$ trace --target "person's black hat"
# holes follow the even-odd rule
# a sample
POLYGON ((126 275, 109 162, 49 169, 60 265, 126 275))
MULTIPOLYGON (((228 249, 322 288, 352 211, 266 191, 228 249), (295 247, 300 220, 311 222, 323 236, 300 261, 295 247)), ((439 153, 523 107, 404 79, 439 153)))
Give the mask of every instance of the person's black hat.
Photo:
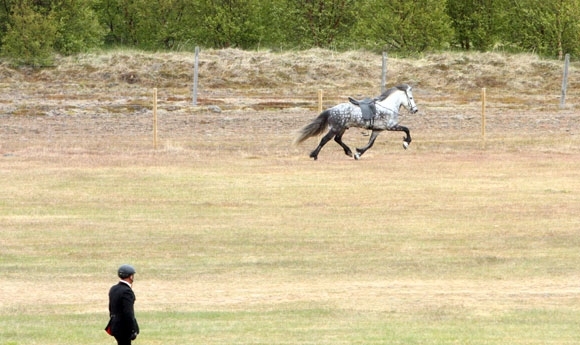
POLYGON ((136 271, 134 267, 130 265, 125 264, 121 266, 120 266, 118 270, 118 276, 122 279, 124 279, 136 273, 136 271))

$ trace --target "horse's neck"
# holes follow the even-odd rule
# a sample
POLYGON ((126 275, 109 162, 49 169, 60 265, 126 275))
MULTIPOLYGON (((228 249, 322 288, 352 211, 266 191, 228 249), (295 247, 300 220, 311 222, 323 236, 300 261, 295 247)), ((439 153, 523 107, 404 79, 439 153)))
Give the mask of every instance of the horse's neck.
POLYGON ((377 112, 384 113, 398 113, 399 109, 401 106, 403 102, 403 98, 400 96, 398 92, 397 93, 392 95, 386 99, 380 102, 377 102, 378 106, 377 107, 377 112))

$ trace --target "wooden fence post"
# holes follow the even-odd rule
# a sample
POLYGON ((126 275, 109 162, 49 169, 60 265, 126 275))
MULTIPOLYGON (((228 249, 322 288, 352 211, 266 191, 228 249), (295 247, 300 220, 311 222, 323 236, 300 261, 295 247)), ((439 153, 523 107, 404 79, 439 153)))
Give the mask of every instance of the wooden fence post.
POLYGON ((386 90, 386 83, 387 77, 386 79, 387 71, 387 53, 385 52, 383 52, 382 57, 382 68, 381 87, 381 93, 384 93, 386 90))
POLYGON ((564 108, 565 106, 565 100, 567 91, 568 77, 568 72, 570 60, 570 54, 566 54, 565 57, 564 69, 563 73, 562 86, 561 91, 560 108, 564 108))
POLYGON ((194 70, 193 91, 193 98, 192 96, 193 102, 193 106, 197 106, 197 96, 198 72, 199 52, 199 48, 197 45, 195 49, 194 70))
POLYGON ((153 139, 154 149, 156 150, 158 146, 158 131, 157 124, 158 126, 157 109, 157 88, 154 88, 153 91, 153 139))
POLYGON ((481 93, 482 100, 481 119, 481 134, 484 147, 485 147, 486 133, 486 116, 485 112, 486 104, 486 88, 482 88, 481 93))

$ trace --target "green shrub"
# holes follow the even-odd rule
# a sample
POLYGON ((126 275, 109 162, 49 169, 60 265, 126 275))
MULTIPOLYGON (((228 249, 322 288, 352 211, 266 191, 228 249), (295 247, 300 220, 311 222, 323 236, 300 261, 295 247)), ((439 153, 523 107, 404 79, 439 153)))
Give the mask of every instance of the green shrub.
POLYGON ((53 64, 53 45, 55 41, 57 29, 55 23, 48 17, 36 12, 30 7, 24 4, 15 8, 14 12, 10 15, 6 33, 2 40, 2 49, 1 54, 5 57, 9 58, 13 64, 18 66, 25 65, 36 67, 47 66, 53 64))
POLYGON ((53 8, 51 15, 57 25, 57 31, 54 49, 61 54, 70 55, 86 51, 93 48, 97 48, 102 46, 105 33, 105 29, 100 25, 96 14, 87 1, 80 0, 71 2, 63 1, 53 8))

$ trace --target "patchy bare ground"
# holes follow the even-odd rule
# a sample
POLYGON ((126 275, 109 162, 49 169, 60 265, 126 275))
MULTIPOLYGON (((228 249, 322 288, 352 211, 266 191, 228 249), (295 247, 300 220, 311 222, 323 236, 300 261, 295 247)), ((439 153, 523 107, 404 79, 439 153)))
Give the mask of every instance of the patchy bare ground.
MULTIPOLYGON (((192 78, 194 55, 185 53, 155 54, 122 51, 60 59, 56 67, 42 70, 14 69, 0 64, 0 122, 0 153, 6 156, 28 152, 118 152, 133 153, 153 149, 153 89, 158 88, 158 150, 204 155, 204 151, 243 151, 249 154, 307 154, 315 144, 312 139, 299 148, 289 147, 294 132, 318 114, 318 91, 322 90, 323 108, 345 101, 347 96, 372 96, 380 93, 382 56, 363 52, 340 53, 318 50, 285 53, 249 52, 229 49, 203 51, 200 55, 198 105, 192 106, 192 78)), ((486 87, 486 138, 491 141, 495 139, 536 138, 566 143, 565 148, 575 148, 580 114, 576 109, 580 93, 580 78, 572 65, 566 109, 559 108, 562 71, 562 62, 542 60, 532 55, 522 55, 446 53, 425 56, 419 59, 388 59, 387 86, 403 82, 413 84, 420 114, 403 116, 403 123, 410 128, 415 139, 433 145, 432 150, 452 148, 454 143, 475 142, 481 139, 482 88, 486 87)), ((351 130, 346 139, 356 143, 366 141, 358 130, 351 130)), ((401 140, 390 133, 384 133, 379 140, 391 142, 401 140)))
MULTIPOLYGON (((137 281, 134 288, 139 298, 138 305, 139 311, 154 311, 176 309, 181 311, 254 309, 300 303, 319 303, 332 305, 340 309, 383 312, 413 313, 423 310, 444 310, 449 311, 476 310, 481 314, 520 308, 524 303, 527 308, 558 308, 576 304, 580 289, 572 280, 547 280, 537 279, 523 282, 519 280, 494 282, 491 286, 484 281, 458 280, 399 280, 345 281, 320 279, 312 281, 283 281, 260 278, 237 280, 232 277, 225 282, 182 280, 172 282, 149 280, 145 282, 137 281)), ((2 291, 7 301, 2 307, 7 311, 33 312, 37 310, 46 312, 47 306, 53 306, 57 309, 67 306, 76 312, 91 313, 100 313, 108 302, 104 293, 115 282, 61 282, 51 284, 43 283, 42 289, 35 288, 29 293, 22 292, 31 290, 27 282, 4 281, 2 291), (101 292, 88 295, 87 291, 101 292)))

